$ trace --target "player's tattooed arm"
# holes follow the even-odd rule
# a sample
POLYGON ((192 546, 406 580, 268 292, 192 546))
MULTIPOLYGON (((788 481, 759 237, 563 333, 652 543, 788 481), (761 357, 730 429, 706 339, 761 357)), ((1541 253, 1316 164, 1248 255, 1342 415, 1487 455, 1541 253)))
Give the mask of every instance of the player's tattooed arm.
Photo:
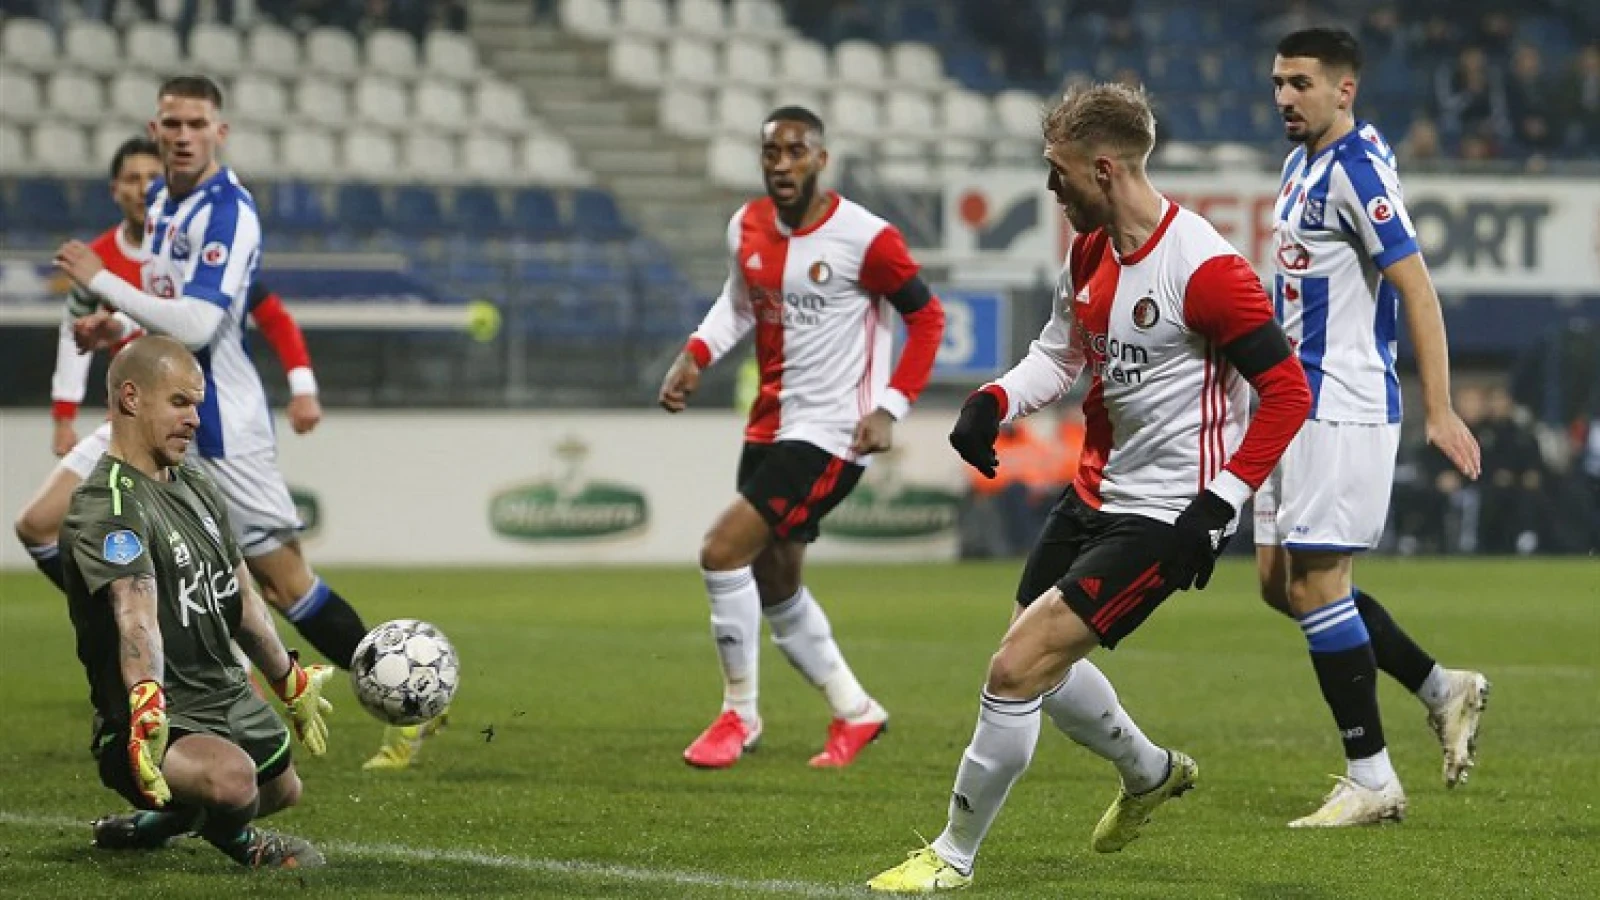
POLYGON ((164 674, 163 645, 157 611, 158 590, 155 576, 146 573, 114 580, 108 587, 113 612, 119 634, 118 657, 120 670, 126 685, 130 687, 144 681, 162 683, 164 674))
POLYGON ((234 572, 241 587, 243 603, 239 628, 233 637, 258 669, 269 678, 278 679, 292 667, 288 652, 276 631, 266 605, 259 593, 246 566, 241 563, 234 572))

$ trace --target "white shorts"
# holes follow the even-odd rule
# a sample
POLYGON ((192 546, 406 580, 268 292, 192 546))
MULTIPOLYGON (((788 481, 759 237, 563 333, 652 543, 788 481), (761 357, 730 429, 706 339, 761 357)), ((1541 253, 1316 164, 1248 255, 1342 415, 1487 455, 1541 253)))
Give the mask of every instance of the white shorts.
POLYGON ((1308 420, 1288 447, 1279 464, 1254 497, 1255 543, 1259 546, 1283 546, 1292 550, 1359 552, 1377 546, 1386 522, 1400 435, 1400 424, 1346 423, 1308 420))
POLYGON ((286 482, 277 466, 275 451, 269 449, 243 456, 213 459, 197 456, 190 457, 216 485, 225 502, 232 530, 244 557, 258 557, 278 549, 294 538, 302 527, 286 482))
POLYGON ((105 421, 87 436, 79 440, 67 454, 62 457, 58 465, 74 474, 81 480, 87 479, 101 458, 108 449, 111 436, 111 426, 109 421, 105 421))

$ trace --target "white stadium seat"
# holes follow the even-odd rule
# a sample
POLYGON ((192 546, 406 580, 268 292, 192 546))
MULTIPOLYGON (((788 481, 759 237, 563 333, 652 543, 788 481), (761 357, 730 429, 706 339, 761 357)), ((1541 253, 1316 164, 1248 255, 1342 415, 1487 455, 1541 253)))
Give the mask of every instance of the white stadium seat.
POLYGON ((312 71, 345 80, 352 80, 360 74, 361 66, 357 45, 350 33, 340 28, 325 26, 312 29, 306 36, 304 46, 306 64, 312 71))
POLYGON ((823 95, 816 89, 780 87, 773 93, 771 109, 787 106, 798 106, 809 110, 823 119, 831 141, 833 126, 829 120, 828 105, 823 95))
POLYGON ((760 95, 753 91, 741 88, 724 88, 717 93, 716 106, 716 127, 724 133, 741 135, 753 141, 758 134, 762 122, 771 110, 760 95))
POLYGON ((571 144, 559 136, 548 134, 532 135, 522 143, 521 151, 522 175, 537 183, 567 186, 587 185, 592 179, 578 164, 575 151, 571 144))
POLYGON ((1210 147, 1210 158, 1213 163, 1223 168, 1248 168, 1261 166, 1263 162, 1261 153, 1255 148, 1249 145, 1235 142, 1221 142, 1210 147))
POLYGON ((909 137, 932 137, 936 120, 934 106, 925 94, 901 91, 896 91, 887 95, 886 108, 888 127, 897 133, 913 132, 909 137))
POLYGON ((521 90, 510 84, 490 78, 482 78, 474 88, 472 108, 474 120, 479 128, 505 134, 521 134, 528 130, 529 124, 524 97, 521 90))
POLYGON ((258 177, 267 177, 279 174, 283 167, 278 153, 277 142, 269 131, 242 127, 231 129, 223 151, 223 158, 227 165, 236 170, 241 178, 247 180, 258 177))
POLYGON ((460 82, 471 81, 477 74, 478 63, 475 43, 465 35, 442 29, 435 29, 430 31, 424 41, 423 54, 427 70, 432 75, 460 82))
POLYGON ((911 188, 922 188, 935 186, 936 178, 933 167, 923 160, 912 158, 891 158, 879 162, 876 168, 877 174, 884 184, 894 187, 911 188))
POLYGON ((403 146, 404 169, 413 178, 419 181, 450 181, 460 176, 460 168, 454 141, 443 136, 424 132, 412 132, 406 136, 403 146))
POLYGON ((90 157, 90 149, 85 131, 82 127, 55 121, 47 121, 39 124, 33 129, 31 155, 39 169, 55 174, 73 176, 84 176, 93 174, 101 171, 101 164, 90 157))
POLYGON ((651 35, 666 35, 673 31, 667 6, 665 0, 618 0, 617 7, 618 30, 625 33, 651 35))
POLYGON ((722 69, 727 83, 751 86, 764 86, 772 84, 777 75, 773 62, 772 49, 768 46, 744 40, 731 40, 724 43, 722 69))
POLYGON ((662 83, 663 69, 661 54, 658 44, 652 40, 625 37, 617 40, 610 45, 608 55, 609 72, 613 79, 624 84, 640 87, 657 87, 662 83))
POLYGON ((188 38, 189 62, 191 67, 212 75, 234 73, 240 71, 244 64, 243 44, 238 31, 231 26, 212 23, 202 23, 195 26, 188 38))
POLYGON ((989 101, 982 95, 963 88, 954 88, 944 92, 940 98, 940 122, 944 131, 951 135, 971 137, 987 136, 991 127, 989 101))
POLYGON ((689 87, 668 87, 661 92, 658 102, 658 121, 663 131, 680 136, 701 137, 711 133, 715 124, 711 108, 704 91, 689 87))
POLYGON ((819 43, 806 39, 798 39, 781 44, 778 67, 783 83, 805 86, 815 86, 826 85, 830 81, 829 64, 826 50, 819 43))
POLYGON ((666 55, 668 78, 670 82, 702 86, 711 86, 719 81, 717 70, 717 56, 712 45, 701 41, 685 38, 675 38, 668 43, 666 55))
POLYGON ((286 122, 288 111, 288 97, 285 88, 277 78, 260 75, 243 74, 234 82, 228 102, 232 117, 241 122, 265 125, 277 125, 286 122))
POLYGON ((895 45, 890 52, 890 70, 892 78, 906 86, 933 89, 944 82, 942 61, 937 51, 929 45, 916 42, 903 42, 895 45))
MULTIPOLYGON (((90 151, 93 158, 101 161, 107 167, 122 144, 132 138, 149 136, 145 123, 132 120, 118 119, 102 122, 95 126, 91 138, 90 151)), ((228 142, 233 140, 231 133, 228 142)))
POLYGON ((116 31, 108 24, 95 20, 77 20, 68 25, 65 32, 63 49, 66 59, 72 63, 96 73, 104 75, 120 70, 123 66, 121 46, 116 31))
POLYGON ((676 11, 676 23, 680 32, 707 37, 717 37, 727 28, 722 0, 678 0, 676 11))
POLYGON ((297 126, 292 139, 284 140, 282 146, 285 172, 307 177, 327 177, 329 173, 338 171, 338 163, 334 141, 329 133, 320 129, 297 126))
POLYGON ((409 106, 407 92, 398 81, 378 76, 365 76, 356 83, 354 91, 354 104, 357 119, 366 123, 398 130, 409 127, 409 106))
POLYGON ((418 75, 417 43, 409 33, 391 28, 381 28, 369 34, 365 42, 365 66, 368 71, 403 80, 414 78, 418 75))
POLYGON ((42 20, 29 18, 12 18, 5 21, 0 36, 0 59, 7 64, 35 72, 47 72, 56 70, 61 66, 55 33, 51 26, 42 20))
POLYGON ((1015 90, 1008 90, 1001 93, 995 98, 993 109, 995 121, 1003 134, 1021 137, 1037 137, 1039 130, 1039 118, 1042 105, 1041 98, 1027 91, 1015 90))
POLYGON ((731 11, 733 29, 743 32, 773 36, 783 33, 785 29, 783 10, 773 0, 734 0, 731 11))
POLYGON ((299 79, 293 90, 295 112, 315 125, 341 129, 348 126, 351 116, 347 91, 339 84, 329 84, 319 75, 308 75, 299 79))
POLYGON ((345 172, 358 178, 376 181, 391 181, 401 177, 398 148, 393 137, 383 131, 369 128, 356 128, 343 134, 341 155, 345 172))
POLYGON ((858 87, 880 87, 887 75, 887 63, 882 49, 873 43, 858 39, 841 41, 833 50, 833 69, 836 80, 858 87))
POLYGON ((300 75, 301 61, 301 50, 299 42, 294 33, 274 23, 262 22, 251 28, 246 39, 247 52, 251 70, 286 78, 300 75))
POLYGON ((829 132, 836 132, 843 135, 868 136, 876 135, 882 128, 882 112, 879 104, 873 95, 864 91, 851 89, 841 89, 834 93, 828 118, 824 119, 829 132))
POLYGON ((470 135, 464 140, 462 148, 462 169, 470 179, 494 183, 505 183, 522 180, 514 169, 514 146, 510 139, 494 135, 478 133, 470 135))
POLYGON ((612 5, 608 0, 560 0, 557 11, 557 18, 563 28, 581 36, 593 39, 603 39, 612 35, 616 29, 612 5))
POLYGON ((22 70, 5 67, 0 69, 0 119, 13 122, 22 121, 32 121, 42 117, 45 112, 42 95, 37 79, 31 74, 22 70))
POLYGON ((10 124, 0 122, 0 160, 3 160, 7 169, 16 172, 30 171, 31 165, 27 144, 20 129, 10 124))
POLYGON ((129 71, 114 76, 110 82, 109 108, 117 115, 145 122, 153 118, 157 108, 157 94, 160 83, 155 76, 139 72, 129 71))
POLYGON ((759 157, 748 140, 725 136, 714 140, 708 148, 707 159, 707 177, 717 186, 745 190, 757 190, 762 184, 759 157))
MULTIPOLYGON (((105 115, 105 102, 100 80, 92 75, 71 69, 56 73, 47 80, 45 90, 45 102, 53 118, 60 117, 79 122, 94 122, 105 115)), ((149 108, 154 109, 154 97, 149 108)))
POLYGON ((428 79, 418 84, 413 95, 416 119, 421 123, 452 134, 460 134, 471 126, 470 111, 465 90, 453 83, 428 79))
POLYGON ((1169 140, 1164 142, 1155 155, 1155 160, 1159 165, 1183 168, 1204 166, 1210 161, 1208 153, 1201 145, 1175 140, 1169 140))
MULTIPOLYGON (((175 74, 185 68, 179 38, 176 32, 169 23, 154 21, 139 21, 128 27, 124 35, 125 58, 131 67, 163 76, 175 74)), ((150 101, 152 108, 155 102, 153 96, 150 101)))
POLYGON ((936 144, 937 154, 941 163, 947 167, 961 169, 969 168, 976 164, 981 155, 981 144, 977 139, 946 136, 939 139, 936 144))

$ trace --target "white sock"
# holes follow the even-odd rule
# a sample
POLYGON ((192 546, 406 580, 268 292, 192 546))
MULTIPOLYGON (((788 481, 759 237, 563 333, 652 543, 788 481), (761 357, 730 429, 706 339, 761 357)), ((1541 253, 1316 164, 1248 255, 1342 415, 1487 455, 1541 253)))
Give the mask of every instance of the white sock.
POLYGON ((1360 759, 1347 760, 1347 777, 1362 787, 1374 790, 1380 789, 1399 777, 1392 766, 1386 747, 1373 756, 1360 759))
POLYGON ((831 632, 831 626, 823 610, 806 587, 802 586, 792 598, 764 611, 775 643, 793 665, 809 682, 823 691, 834 717, 844 719, 855 719, 873 712, 871 701, 847 664, 831 632))
POLYGON ((1074 663, 1061 684, 1042 697, 1042 709, 1065 735, 1115 766, 1128 792, 1135 795, 1160 786, 1169 774, 1170 758, 1166 750, 1152 743, 1120 704, 1115 690, 1107 678, 1092 662, 1085 659, 1074 663))
POLYGON ((758 668, 761 618, 759 593, 750 568, 746 567, 725 571, 701 570, 710 603, 711 628, 724 678, 724 710, 732 709, 749 724, 758 723, 758 668))
POLYGON ((955 779, 946 828, 931 845, 939 857, 966 874, 970 874, 979 847, 1003 804, 1010 789, 1029 764, 1037 742, 1040 727, 1039 700, 1011 700, 993 697, 984 691, 980 700, 980 712, 972 741, 965 750, 955 779))
POLYGON ((1431 710, 1437 709, 1444 704, 1450 695, 1450 681, 1448 671, 1436 663, 1430 671, 1423 683, 1415 693, 1418 698, 1431 710))

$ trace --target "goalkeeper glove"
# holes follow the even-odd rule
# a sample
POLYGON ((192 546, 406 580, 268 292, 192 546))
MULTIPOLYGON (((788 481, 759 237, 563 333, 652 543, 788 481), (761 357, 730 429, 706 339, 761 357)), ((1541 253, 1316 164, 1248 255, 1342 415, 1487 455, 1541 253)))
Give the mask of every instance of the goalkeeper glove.
POLYGON ((168 723, 165 697, 161 685, 153 680, 144 680, 134 685, 129 694, 130 718, 127 752, 131 770, 137 790, 153 808, 161 808, 171 800, 171 791, 161 771, 161 767, 168 741, 168 723))
POLYGON ((303 746, 315 757, 326 753, 328 728, 323 718, 332 712, 332 704, 321 696, 324 686, 334 673, 333 667, 325 665, 314 665, 308 668, 301 668, 296 651, 290 651, 291 668, 285 675, 273 681, 272 686, 276 694, 284 703, 292 725, 303 746))
POLYGON ((1219 548, 1215 534, 1223 529, 1232 521, 1236 512, 1228 502, 1209 490, 1202 490, 1174 522, 1175 538, 1172 552, 1163 566, 1163 575, 1174 590, 1203 589, 1208 585, 1219 548))

